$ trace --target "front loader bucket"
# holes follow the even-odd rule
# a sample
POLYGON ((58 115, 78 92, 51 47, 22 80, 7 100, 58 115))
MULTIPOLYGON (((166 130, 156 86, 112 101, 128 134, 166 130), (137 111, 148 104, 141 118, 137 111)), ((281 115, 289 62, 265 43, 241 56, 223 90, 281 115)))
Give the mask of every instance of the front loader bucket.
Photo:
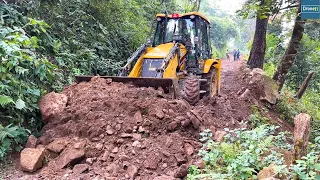
MULTIPOLYGON (((138 87, 151 87, 156 88, 160 87, 163 89, 165 93, 169 93, 173 92, 174 98, 178 98, 180 95, 179 87, 177 79, 169 78, 158 78, 138 77, 129 77, 111 76, 98 76, 99 78, 112 79, 113 82, 130 83, 138 87)), ((75 78, 77 83, 90 81, 93 76, 76 76, 75 78)))

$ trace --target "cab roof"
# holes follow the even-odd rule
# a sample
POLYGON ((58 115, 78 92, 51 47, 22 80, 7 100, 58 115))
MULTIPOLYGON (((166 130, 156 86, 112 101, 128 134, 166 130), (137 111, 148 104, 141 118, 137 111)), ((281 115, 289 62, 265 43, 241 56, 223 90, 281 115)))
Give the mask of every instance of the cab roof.
MULTIPOLYGON (((198 16, 205 20, 210 24, 210 22, 207 17, 202 14, 198 12, 188 12, 190 13, 179 14, 179 17, 181 17, 193 15, 198 16)), ((165 17, 165 14, 157 14, 156 17, 165 17)), ((168 14, 168 18, 172 18, 172 15, 170 14, 168 14)))

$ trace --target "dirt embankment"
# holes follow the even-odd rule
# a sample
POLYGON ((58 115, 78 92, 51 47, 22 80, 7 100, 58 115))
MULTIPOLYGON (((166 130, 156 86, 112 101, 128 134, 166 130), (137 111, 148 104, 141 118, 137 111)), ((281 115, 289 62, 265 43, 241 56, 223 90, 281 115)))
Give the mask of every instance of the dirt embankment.
MULTIPOLYGON (((56 115, 47 117, 47 123, 43 129, 41 137, 37 141, 37 147, 46 149, 44 153, 46 164, 42 169, 33 174, 19 174, 25 179, 133 179, 172 179, 185 177, 189 165, 194 164, 201 166, 201 161, 196 154, 202 145, 199 141, 199 132, 205 129, 209 129, 213 131, 216 140, 221 139, 221 133, 224 128, 234 129, 240 127, 242 122, 246 122, 251 113, 251 104, 263 105, 260 101, 256 100, 255 95, 247 97, 243 95, 248 85, 248 73, 241 69, 241 61, 235 62, 224 61, 223 68, 221 94, 214 98, 201 100, 196 106, 191 106, 183 100, 176 100, 172 99, 160 89, 156 90, 152 88, 138 88, 128 84, 117 83, 99 78, 94 78, 90 81, 66 87, 62 93, 67 99, 67 103, 64 109, 56 115)), ((8 175, 8 179, 13 178, 8 175)))

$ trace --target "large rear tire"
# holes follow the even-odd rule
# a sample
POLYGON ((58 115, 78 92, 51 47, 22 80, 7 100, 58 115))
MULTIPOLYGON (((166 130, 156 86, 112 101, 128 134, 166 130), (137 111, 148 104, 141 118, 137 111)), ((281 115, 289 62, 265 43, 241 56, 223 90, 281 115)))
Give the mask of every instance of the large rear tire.
POLYGON ((209 97, 213 97, 218 94, 218 83, 217 72, 215 68, 213 67, 212 66, 208 73, 204 74, 203 74, 202 78, 207 80, 207 81, 201 88, 201 90, 203 90, 207 92, 203 95, 209 97))
POLYGON ((184 98, 189 104, 194 105, 200 100, 200 84, 199 80, 197 76, 189 76, 191 77, 187 77, 183 82, 183 89, 184 91, 183 96, 184 98))

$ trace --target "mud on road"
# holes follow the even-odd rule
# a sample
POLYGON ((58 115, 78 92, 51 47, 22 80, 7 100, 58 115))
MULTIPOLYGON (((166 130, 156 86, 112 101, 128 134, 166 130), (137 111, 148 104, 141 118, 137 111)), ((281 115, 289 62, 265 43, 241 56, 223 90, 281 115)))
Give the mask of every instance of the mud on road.
POLYGON ((160 89, 146 88, 138 88, 128 84, 118 83, 96 77, 89 82, 84 82, 66 87, 62 92, 67 98, 66 107, 59 113, 48 118, 37 142, 37 148, 45 147, 46 164, 43 168, 32 174, 21 173, 6 174, 4 179, 95 179, 178 179, 186 176, 188 165, 195 164, 201 167, 201 160, 197 154, 202 145, 199 140, 199 132, 209 128, 215 135, 215 140, 221 140, 220 135, 224 128, 234 129, 240 127, 242 122, 247 121, 251 112, 251 105, 258 102, 254 100, 238 98, 248 83, 244 80, 247 76, 242 67, 242 61, 228 61, 224 60, 223 65, 221 94, 214 98, 202 100, 193 107, 183 100, 172 99, 160 89), (74 159, 70 158, 78 154, 74 159))

